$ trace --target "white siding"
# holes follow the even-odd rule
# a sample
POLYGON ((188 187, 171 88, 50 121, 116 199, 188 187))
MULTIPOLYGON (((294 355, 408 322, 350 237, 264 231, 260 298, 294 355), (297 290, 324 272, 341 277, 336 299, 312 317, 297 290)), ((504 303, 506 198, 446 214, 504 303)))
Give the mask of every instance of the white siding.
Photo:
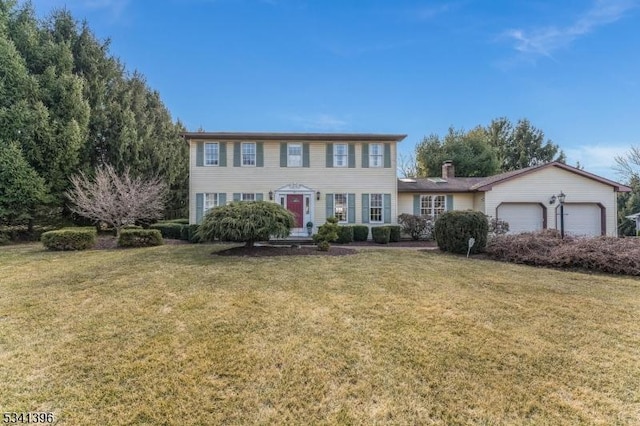
MULTIPOLYGON (((566 195, 566 203, 601 203, 606 209, 606 235, 617 236, 617 215, 616 194, 613 187, 556 167, 547 167, 496 185, 489 191, 485 192, 485 214, 496 218, 496 210, 499 204, 505 202, 528 202, 541 203, 547 207, 547 228, 556 228, 555 211, 556 204, 550 205, 549 200, 552 195, 558 195, 562 190, 566 195)), ((564 226, 568 226, 567 221, 564 226)))
MULTIPOLYGON (((280 167, 280 141, 264 141, 264 167, 233 167, 233 140, 226 143, 227 167, 196 167, 196 151, 197 141, 193 140, 190 144, 190 170, 189 217, 191 224, 196 222, 195 203, 195 193, 222 192, 227 193, 227 201, 231 201, 233 193, 251 192, 264 194, 264 200, 268 201, 268 193, 289 184, 298 184, 303 185, 321 193, 320 200, 315 202, 313 223, 317 225, 324 223, 326 219, 326 193, 356 193, 356 223, 362 223, 362 193, 391 193, 391 222, 397 223, 397 208, 396 143, 391 142, 391 168, 362 168, 362 143, 355 143, 355 168, 326 168, 326 143, 340 143, 336 141, 322 142, 309 142, 310 152, 310 167, 280 167)), ((260 140, 251 140, 250 142, 260 142, 260 140)))

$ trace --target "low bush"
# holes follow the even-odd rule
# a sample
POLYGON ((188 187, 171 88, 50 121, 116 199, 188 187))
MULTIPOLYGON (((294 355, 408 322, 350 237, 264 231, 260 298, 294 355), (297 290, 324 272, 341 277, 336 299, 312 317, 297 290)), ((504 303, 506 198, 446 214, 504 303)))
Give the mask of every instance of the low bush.
MULTIPOLYGON (((0 228, 0 234, 4 235, 8 242, 30 242, 41 241, 41 237, 43 233, 53 230, 56 230, 56 227, 50 226, 34 226, 30 231, 27 225, 17 225, 15 226, 8 226, 0 228)), ((1 235, 0 239, 2 239, 1 235)))
POLYGON ((476 253, 483 251, 487 243, 489 227, 487 217, 482 213, 477 211, 468 210, 464 211, 449 211, 442 214, 436 221, 434 227, 434 234, 439 248, 444 251, 462 254, 467 254, 469 247, 469 242, 472 237, 475 241, 469 252, 476 253))
POLYGON ((369 227, 365 225, 355 225, 351 228, 353 228, 353 237, 354 241, 366 241, 368 240, 369 232, 369 227))
POLYGON ((2 232, 0 232, 0 245, 10 244, 10 239, 8 235, 6 233, 2 232))
POLYGON ((126 226, 122 227, 123 230, 128 229, 143 229, 143 227, 138 225, 124 225, 126 226))
POLYGON ((317 245, 318 251, 329 251, 330 243, 336 241, 338 237, 339 226, 337 225, 338 219, 334 217, 330 217, 326 219, 326 223, 322 225, 318 228, 318 234, 313 235, 312 239, 317 245))
POLYGON ((401 238, 402 227, 398 225, 387 225, 386 227, 390 230, 390 234, 389 241, 392 242, 398 242, 402 239, 401 238))
POLYGON ((46 248, 50 250, 62 251, 75 250, 84 250, 92 247, 95 245, 97 237, 97 230, 93 227, 79 227, 75 228, 64 228, 59 230, 49 231, 42 234, 41 241, 46 248))
POLYGON ((181 229, 180 240, 187 241, 189 241, 189 225, 183 225, 181 229))
POLYGON ((163 238, 172 239, 181 239, 182 228, 186 225, 178 223, 155 223, 157 224, 150 225, 149 229, 159 230, 163 238))
POLYGON ((118 246, 123 247, 145 247, 163 245, 163 239, 160 230, 156 229, 129 229, 127 230, 122 230, 118 239, 118 246))
POLYGON ((400 225, 403 232, 408 235, 414 240, 428 240, 433 238, 433 232, 434 222, 431 216, 424 216, 408 214, 402 214, 398 216, 398 222, 400 225))
POLYGON ((489 233, 493 236, 506 234, 509 230, 509 223, 504 220, 493 218, 489 219, 489 233))
POLYGON ((391 231, 389 227, 385 226, 379 226, 377 227, 371 227, 371 231, 374 242, 381 244, 388 244, 390 240, 390 235, 391 231))
POLYGON ((636 276, 640 275, 640 239, 632 238, 599 237, 589 238, 575 238, 568 236, 562 239, 557 231, 544 231, 542 232, 495 236, 485 250, 492 259, 536 266, 543 266, 563 268, 577 268, 608 273, 632 275, 636 276))
POLYGON ((175 223, 184 225, 188 225, 189 223, 189 219, 185 218, 177 218, 179 219, 163 220, 156 223, 175 223))
POLYGON ((354 230, 352 226, 340 226, 338 229, 338 239, 335 241, 339 244, 347 244, 353 242, 354 238, 354 230))
POLYGON ((200 238, 198 234, 199 225, 197 224, 192 224, 187 226, 188 234, 188 241, 191 243, 199 243, 201 242, 200 238))

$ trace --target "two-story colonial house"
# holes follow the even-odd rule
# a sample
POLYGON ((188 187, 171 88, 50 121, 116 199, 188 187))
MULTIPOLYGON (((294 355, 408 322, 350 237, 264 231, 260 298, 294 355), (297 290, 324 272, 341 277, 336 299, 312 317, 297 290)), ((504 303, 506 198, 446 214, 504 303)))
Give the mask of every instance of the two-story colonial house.
POLYGON ((283 133, 190 132, 183 134, 190 147, 190 170, 189 199, 190 223, 200 223, 208 209, 233 201, 269 200, 280 204, 294 214, 297 222, 291 236, 307 236, 306 224, 312 222, 314 231, 330 216, 336 216, 341 224, 396 224, 397 210, 396 145, 407 135, 370 134, 283 133))
POLYGON ((233 201, 266 200, 279 203, 294 214, 297 222, 291 236, 307 236, 306 223, 313 222, 313 232, 331 216, 336 216, 341 224, 364 224, 371 226, 397 223, 397 215, 404 213, 437 217, 445 211, 471 209, 481 211, 490 217, 507 220, 512 232, 561 229, 576 235, 617 235, 617 193, 631 191, 629 187, 559 162, 548 163, 487 177, 456 177, 454 163, 443 163, 441 176, 416 179, 396 179, 397 144, 407 135, 385 134, 271 133, 189 132, 183 135, 190 147, 190 184, 189 201, 190 223, 200 223, 208 209, 233 201))

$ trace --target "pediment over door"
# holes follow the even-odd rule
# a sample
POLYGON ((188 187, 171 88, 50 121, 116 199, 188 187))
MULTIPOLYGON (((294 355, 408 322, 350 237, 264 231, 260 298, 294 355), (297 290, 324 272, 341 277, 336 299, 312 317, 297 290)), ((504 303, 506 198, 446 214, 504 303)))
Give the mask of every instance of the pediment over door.
POLYGON ((291 183, 276 189, 275 192, 279 192, 277 193, 284 192, 314 192, 314 190, 313 189, 301 184, 291 183))

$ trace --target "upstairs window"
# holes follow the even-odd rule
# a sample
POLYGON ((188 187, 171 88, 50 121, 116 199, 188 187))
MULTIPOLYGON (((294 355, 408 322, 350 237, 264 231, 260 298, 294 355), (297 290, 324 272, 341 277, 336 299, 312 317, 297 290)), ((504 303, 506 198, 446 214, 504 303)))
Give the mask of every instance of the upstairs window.
POLYGON ((204 164, 206 166, 219 166, 219 147, 218 143, 205 143, 204 148, 204 155, 205 153, 204 164))
POLYGON ((383 149, 382 144, 374 143, 369 145, 369 167, 383 167, 383 149))
POLYGON ((334 167, 348 167, 348 144, 334 144, 334 167))
POLYGON ((242 143, 242 166, 256 166, 256 143, 242 143))
POLYGON ((302 167, 302 144, 287 144, 287 167, 302 167))

